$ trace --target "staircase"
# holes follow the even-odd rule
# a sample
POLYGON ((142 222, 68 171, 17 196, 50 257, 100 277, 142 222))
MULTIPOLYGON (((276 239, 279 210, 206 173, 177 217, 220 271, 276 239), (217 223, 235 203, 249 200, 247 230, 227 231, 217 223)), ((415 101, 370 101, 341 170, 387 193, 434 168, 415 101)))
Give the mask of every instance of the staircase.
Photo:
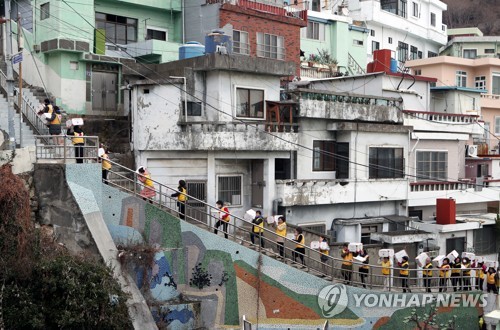
MULTIPOLYGON (((20 147, 33 146, 35 145, 35 137, 33 132, 31 128, 28 124, 21 120, 21 115, 17 112, 15 112, 14 115, 15 138, 17 144, 20 144, 20 147)), ((8 110, 8 103, 6 99, 3 95, 0 95, 0 129, 4 130, 7 134, 9 133, 8 110)))
POLYGON ((348 70, 351 75, 361 75, 365 73, 365 70, 361 67, 350 53, 348 53, 348 70))

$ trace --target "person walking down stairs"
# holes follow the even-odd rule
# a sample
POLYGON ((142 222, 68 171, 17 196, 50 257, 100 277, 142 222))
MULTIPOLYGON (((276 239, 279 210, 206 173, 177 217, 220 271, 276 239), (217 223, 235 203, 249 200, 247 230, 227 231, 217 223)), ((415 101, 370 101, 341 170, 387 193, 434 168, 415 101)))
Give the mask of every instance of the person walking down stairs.
POLYGON ((224 202, 221 200, 217 200, 216 205, 217 209, 219 209, 218 216, 219 220, 217 221, 215 225, 214 234, 218 235, 218 229, 221 225, 223 230, 225 239, 228 239, 228 225, 230 221, 230 215, 229 210, 226 205, 224 207, 224 202))
POLYGON ((99 159, 102 165, 102 179, 103 183, 108 184, 108 180, 109 172, 112 166, 111 162, 109 161, 109 157, 108 153, 105 149, 103 145, 99 150, 99 159))
POLYGON ((155 197, 156 193, 153 182, 151 179, 151 174, 147 171, 145 167, 142 166, 137 169, 138 175, 138 180, 143 184, 143 188, 139 194, 143 197, 143 201, 149 199, 149 202, 152 203, 151 199, 155 197))
POLYGON ((83 163, 84 150, 84 146, 85 142, 83 137, 84 135, 83 131, 81 130, 80 126, 76 125, 69 129, 67 133, 68 136, 73 136, 72 138, 72 142, 74 146, 75 150, 75 153, 76 163, 83 163))
POLYGON ((171 194, 171 197, 177 197, 177 203, 179 218, 181 219, 185 219, 185 209, 187 198, 187 193, 186 184, 185 180, 179 180, 179 185, 177 189, 177 193, 171 194))

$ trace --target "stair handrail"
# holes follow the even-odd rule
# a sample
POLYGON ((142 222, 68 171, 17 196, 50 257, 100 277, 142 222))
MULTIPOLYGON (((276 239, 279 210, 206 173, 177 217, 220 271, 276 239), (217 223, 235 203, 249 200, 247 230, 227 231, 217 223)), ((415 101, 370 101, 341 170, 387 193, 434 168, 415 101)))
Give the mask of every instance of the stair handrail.
POLYGON ((365 71, 354 58, 349 52, 348 55, 348 66, 350 70, 353 66, 355 70, 355 73, 360 74, 364 74, 365 72, 365 71))
MULTIPOLYGON (((308 246, 304 246, 305 252, 304 257, 306 264, 302 268, 313 270, 323 276, 330 276, 333 281, 341 279, 341 276, 334 276, 335 272, 342 271, 340 266, 335 267, 336 262, 338 266, 346 260, 329 255, 325 256, 327 261, 323 262, 311 257, 321 255, 320 251, 313 249, 308 246)), ((124 180, 133 184, 132 188, 123 186, 115 182, 111 179, 106 180, 108 185, 118 187, 138 197, 143 198, 137 188, 138 185, 142 185, 138 179, 142 175, 137 172, 109 159, 105 159, 101 157, 101 161, 105 160, 112 164, 112 169, 108 170, 124 180), (132 173, 132 178, 126 177, 132 173), (118 167, 118 171, 111 170, 118 167), (123 175, 118 172, 127 173, 123 175)), ((403 269, 393 264, 390 269, 392 273, 389 277, 389 286, 384 288, 384 281, 387 277, 381 274, 381 270, 378 275, 371 271, 369 275, 370 280, 366 279, 366 284, 372 288, 385 291, 395 287, 391 282, 400 276, 396 273, 403 269)), ((166 204, 162 203, 162 194, 167 200, 177 202, 176 198, 170 196, 170 192, 175 193, 182 193, 176 189, 151 179, 155 187, 156 192, 160 194, 160 199, 150 201, 161 208, 163 207, 178 212, 175 208, 166 204)), ((276 237, 282 237, 267 228, 263 228, 265 235, 258 238, 256 244, 259 253, 264 253, 264 248, 261 249, 259 239, 263 239, 268 245, 276 246, 276 237)), ((201 204, 210 210, 210 211, 203 214, 218 219, 213 213, 219 213, 219 209, 195 197, 185 193, 189 201, 194 201, 201 204)), ((253 225, 250 221, 231 214, 232 219, 228 225, 245 233, 250 233, 252 229, 243 228, 243 226, 236 225, 238 220, 245 224, 253 225)), ((283 236, 284 244, 285 257, 281 259, 285 263, 291 259, 286 257, 286 254, 294 251, 286 246, 286 242, 292 242, 295 246, 296 242, 283 236)), ((409 275, 408 279, 417 283, 421 283, 422 278, 418 276, 418 272, 422 272, 422 269, 417 268, 407 269, 415 273, 415 277, 409 275)), ((214 230, 212 226, 194 218, 189 219, 196 221, 205 226, 207 230, 214 230)), ((236 230, 234 230, 232 235, 234 240, 240 240, 248 242, 245 238, 236 237, 236 230)), ((381 265, 370 263, 369 268, 382 270, 381 265)), ((352 263, 356 267, 365 265, 360 261, 353 260, 352 263)), ((362 272, 353 268, 350 273, 359 275, 362 272)), ((416 285, 412 285, 411 288, 426 289, 422 286, 416 285)), ((365 284, 352 279, 351 284, 365 284)), ((438 269, 434 268, 432 274, 437 274, 438 269)), ((430 278, 434 280, 439 279, 438 275, 430 278)), ((278 252, 271 251, 273 254, 278 257, 278 252)), ((479 271, 481 268, 471 268, 469 269, 479 271)), ((187 218, 187 212, 184 212, 187 218)))
MULTIPOLYGON (((38 110, 32 105, 24 92, 22 94, 22 104, 20 105, 17 97, 14 97, 14 102, 21 109, 21 113, 24 117, 28 121, 35 131, 35 135, 49 135, 49 131, 46 123, 42 120, 38 114, 38 110)), ((7 92, 7 77, 5 73, 0 68, 0 84, 3 89, 7 92)), ((19 88, 14 86, 14 91, 18 94, 19 92, 19 88)))

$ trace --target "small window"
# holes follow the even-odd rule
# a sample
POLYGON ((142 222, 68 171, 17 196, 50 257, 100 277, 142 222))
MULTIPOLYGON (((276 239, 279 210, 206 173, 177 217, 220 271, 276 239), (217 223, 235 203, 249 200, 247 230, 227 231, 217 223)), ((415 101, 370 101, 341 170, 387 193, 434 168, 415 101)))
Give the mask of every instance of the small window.
POLYGON ((422 73, 421 69, 416 69, 415 71, 414 69, 414 74, 415 76, 419 76, 423 74, 422 73))
POLYGON ((438 55, 438 54, 434 52, 428 51, 428 56, 427 56, 428 58, 437 57, 438 55))
POLYGON ((187 110, 186 112, 187 116, 202 116, 202 103, 200 102, 196 102, 188 101, 187 104, 187 110))
POLYGON ((416 160, 417 170, 416 172, 417 180, 423 181, 436 180, 446 180, 448 176, 448 153, 445 151, 417 151, 416 156, 416 160))
POLYGON ((373 37, 375 37, 375 30, 371 29, 373 30, 370 30, 370 35, 373 37))
POLYGON ((145 94, 149 94, 150 92, 150 90, 148 89, 144 89, 143 92, 145 94))
POLYGON ((285 60, 285 41, 283 36, 274 35, 265 33, 257 32, 257 57, 261 57, 280 60, 285 60))
POLYGON ((456 86, 459 87, 466 87, 467 85, 467 72, 463 71, 456 71, 456 86))
POLYGON ((485 89, 486 87, 486 77, 484 76, 477 76, 479 77, 475 77, 475 88, 478 89, 485 89))
POLYGON ((324 40, 324 34, 325 25, 320 23, 309 21, 306 30, 306 37, 307 39, 320 40, 324 40))
POLYGON ((418 51, 417 56, 418 59, 422 59, 423 58, 423 54, 422 51, 418 51))
POLYGON ((419 4, 415 2, 413 2, 413 16, 415 17, 419 17, 419 4))
POLYGON ((379 50, 380 48, 380 43, 376 41, 372 41, 372 52, 376 50, 379 50))
POLYGON ((78 70, 79 68, 79 63, 76 61, 70 61, 70 70, 78 70))
POLYGON ((353 40, 353 45, 360 46, 361 46, 365 43, 361 40, 353 40))
POLYGON ((233 206, 242 204, 242 176, 238 175, 233 176, 218 176, 218 199, 233 206))
POLYGON ((407 44, 403 42, 398 42, 398 60, 401 62, 405 62, 408 58, 408 44, 407 44))
POLYGON ((500 117, 496 116, 498 117, 495 117, 495 135, 500 135, 500 117))
POLYGON ((236 53, 245 55, 249 55, 249 51, 250 49, 248 37, 248 32, 243 31, 233 30, 233 52, 236 53))
POLYGON ((375 233, 379 232, 379 225, 362 225, 361 228, 361 243, 365 244, 370 244, 371 242, 371 237, 370 239, 371 233, 375 233))
POLYGON ((264 106, 264 90, 254 89, 240 88, 236 88, 236 117, 253 118, 258 118, 263 119, 265 107, 264 106))
POLYGON ((463 52, 463 58, 474 59, 477 57, 477 50, 475 49, 464 49, 463 52))
POLYGON ((313 141, 313 171, 335 171, 335 141, 313 141))
POLYGON ((369 150, 369 179, 379 179, 400 178, 404 178, 404 167, 403 148, 377 147, 371 147, 369 150))
POLYGON ((485 49, 484 52, 486 54, 493 54, 495 53, 495 49, 485 49))
POLYGON ((150 28, 147 29, 147 34, 146 39, 149 40, 156 40, 167 41, 167 31, 165 30, 161 30, 150 28))
POLYGON ((410 49, 410 58, 413 60, 418 58, 418 48, 414 46, 411 46, 410 49))
POLYGON ((393 43, 393 41, 392 37, 388 37, 388 43, 391 44, 393 43))
POLYGON ((48 1, 47 3, 41 4, 40 9, 40 20, 44 20, 49 18, 50 16, 50 4, 48 1))
POLYGON ((435 13, 431 13, 431 23, 430 21, 431 26, 435 27, 436 25, 436 15, 435 13))

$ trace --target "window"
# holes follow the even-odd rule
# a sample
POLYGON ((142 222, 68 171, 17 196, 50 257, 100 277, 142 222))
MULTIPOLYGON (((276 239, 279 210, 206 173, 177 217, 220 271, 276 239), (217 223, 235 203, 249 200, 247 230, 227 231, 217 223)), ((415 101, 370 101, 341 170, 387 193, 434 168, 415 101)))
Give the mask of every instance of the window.
POLYGON ((372 41, 372 53, 375 50, 379 50, 380 48, 380 43, 376 41, 372 41))
POLYGON ((452 238, 446 239, 446 251, 451 251, 456 250, 460 256, 464 251, 465 241, 465 237, 459 237, 457 238, 452 238))
POLYGON ((435 13, 431 13, 430 19, 432 20, 430 22, 431 26, 435 27, 436 25, 436 15, 435 13))
POLYGON ((377 225, 362 225, 361 228, 361 243, 366 244, 364 245, 369 244, 371 243, 370 234, 379 232, 379 226, 377 225))
POLYGON ((463 58, 475 59, 477 56, 477 50, 475 49, 464 49, 463 52, 463 58))
POLYGON ((489 176, 489 164, 485 163, 481 163, 483 164, 477 164, 477 168, 476 177, 485 177, 489 176))
POLYGON ((392 37, 388 37, 388 43, 391 44, 392 44, 393 40, 392 37))
POLYGON ((415 69, 414 71, 414 75, 417 76, 423 75, 422 74, 422 73, 421 69, 415 69))
POLYGON ((320 40, 324 40, 324 28, 325 28, 324 24, 316 23, 318 22, 313 22, 309 21, 306 30, 306 38, 309 39, 320 40))
POLYGON ((473 230, 473 241, 474 253, 478 255, 487 254, 493 254, 497 252, 496 245, 496 233, 494 225, 489 225, 487 226, 483 226, 482 228, 473 230))
POLYGON ((49 18, 50 16, 50 4, 48 1, 47 3, 41 4, 40 9, 40 20, 44 20, 49 18))
POLYGON ((320 6, 320 0, 312 0, 312 5, 311 10, 314 11, 319 12, 321 11, 320 6))
POLYGON ((418 58, 418 48, 414 46, 411 46, 410 49, 410 58, 413 60, 418 58))
POLYGON ((245 55, 249 55, 249 49, 250 51, 248 36, 248 32, 233 30, 233 52, 236 53, 245 55))
POLYGON ((370 35, 373 37, 375 37, 375 30, 371 29, 373 30, 370 30, 370 35))
POLYGON ((500 135, 500 117, 496 116, 498 117, 495 117, 495 135, 500 135))
POLYGON ((148 26, 147 31, 146 40, 156 40, 167 41, 167 30, 162 29, 150 28, 148 26))
POLYGON ((486 54, 493 54, 495 53, 495 49, 485 49, 484 52, 486 54))
POLYGON ((403 42, 398 42, 398 59, 400 62, 404 62, 407 60, 408 56, 408 44, 407 44, 403 42))
POLYGON ((242 205, 241 195, 242 197, 242 176, 238 175, 233 176, 218 176, 218 200, 222 200, 223 202, 227 202, 231 205, 242 205))
POLYGON ((430 58, 439 56, 438 55, 438 54, 434 52, 428 51, 427 57, 430 58))
POLYGON ((336 142, 336 161, 335 165, 336 171, 336 179, 345 179, 349 178, 349 143, 340 142, 336 142))
POLYGON ((251 118, 264 118, 264 90, 241 88, 236 88, 236 116, 240 117, 251 118))
POLYGON ((407 0, 380 0, 382 10, 395 14, 406 18, 407 16, 407 0))
POLYGON ((79 68, 79 62, 75 61, 71 61, 69 62, 70 66, 70 70, 78 70, 79 68))
POLYGON ((486 87, 486 80, 485 76, 477 76, 479 77, 475 77, 475 88, 478 89, 485 89, 486 87))
POLYGON ((335 141, 313 141, 313 171, 335 171, 335 141))
POLYGON ((423 54, 422 51, 418 51, 417 56, 418 59, 422 59, 423 58, 423 54))
POLYGON ((448 155, 446 151, 417 151, 416 156, 416 172, 417 180, 423 181, 434 180, 444 180, 448 178, 447 155, 448 155))
POLYGON ((403 148, 374 147, 369 148, 369 178, 374 179, 397 178, 404 178, 404 167, 403 148))
POLYGON ((492 78, 492 89, 491 93, 495 95, 500 95, 500 73, 493 73, 492 78))
POLYGON ((326 227, 325 223, 307 223, 303 224, 299 224, 300 227, 305 230, 312 231, 312 232, 324 235, 326 232, 326 227))
POLYGON ((456 86, 459 87, 466 87, 467 83, 467 72, 463 71, 456 71, 456 86))
POLYGON ((196 102, 188 101, 187 104, 187 110, 186 112, 187 116, 202 116, 202 103, 200 102, 196 102))
POLYGON ((420 17, 419 14, 419 4, 415 2, 413 2, 413 16, 416 17, 420 17))
POLYGON ((363 46, 364 42, 362 40, 358 40, 354 39, 353 41, 353 45, 358 46, 363 46))
POLYGON ((273 59, 284 60, 285 49, 284 48, 284 38, 280 36, 262 33, 258 32, 257 35, 257 56, 260 57, 269 58, 273 59))
POLYGON ((121 16, 109 14, 99 13, 97 11, 95 15, 96 19, 96 29, 104 29, 105 31, 106 42, 117 44, 125 44, 132 43, 137 41, 137 19, 129 18, 121 16))

